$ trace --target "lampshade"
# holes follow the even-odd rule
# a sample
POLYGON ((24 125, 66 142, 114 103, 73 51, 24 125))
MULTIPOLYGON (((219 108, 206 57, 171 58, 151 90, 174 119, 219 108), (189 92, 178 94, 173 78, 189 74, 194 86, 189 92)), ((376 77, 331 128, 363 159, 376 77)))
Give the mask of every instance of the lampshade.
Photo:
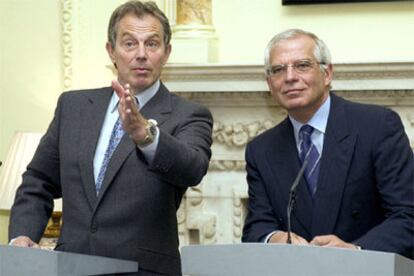
MULTIPOLYGON (((5 160, 3 163, 0 175, 0 209, 6 210, 10 210, 14 201, 16 190, 22 182, 22 175, 25 171, 28 164, 32 159, 35 151, 44 133, 24 132, 17 132, 13 138, 12 143, 5 160)), ((61 211, 61 200, 55 200, 55 204, 54 211, 61 211)))

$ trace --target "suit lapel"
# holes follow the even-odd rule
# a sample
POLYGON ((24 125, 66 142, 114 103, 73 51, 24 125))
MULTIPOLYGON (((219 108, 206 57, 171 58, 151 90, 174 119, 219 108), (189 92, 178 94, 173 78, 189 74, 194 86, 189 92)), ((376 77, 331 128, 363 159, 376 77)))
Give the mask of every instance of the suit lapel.
MULTIPOLYGON (((96 206, 99 205, 100 200, 104 195, 106 191, 113 181, 114 178, 117 173, 130 154, 136 150, 136 146, 134 142, 129 138, 127 134, 124 134, 119 144, 115 150, 112 156, 108 165, 102 185, 101 191, 96 206)), ((159 89, 157 92, 146 104, 140 111, 145 118, 150 119, 155 119, 158 123, 159 127, 167 119, 172 110, 171 103, 171 95, 162 83, 159 89)))
POLYGON ((317 191, 315 195, 315 200, 313 222, 314 227, 312 229, 313 235, 328 234, 333 233, 335 226, 341 203, 344 189, 348 174, 347 173, 350 165, 356 142, 356 136, 350 135, 347 119, 345 112, 343 100, 331 94, 331 105, 326 132, 321 160, 321 165, 317 191))
MULTIPOLYGON (((273 165, 273 174, 280 189, 281 194, 273 194, 274 198, 282 199, 284 203, 282 205, 287 207, 291 187, 300 168, 300 163, 292 126, 288 118, 287 118, 277 127, 278 133, 274 136, 275 141, 274 142, 277 146, 272 148, 268 151, 267 156, 269 163, 273 165)), ((312 220, 312 216, 308 214, 312 209, 312 200, 304 182, 303 177, 297 188, 296 201, 292 216, 292 224, 294 219, 296 219, 297 227, 301 227, 306 232, 310 234, 312 220)))
POLYGON ((167 120, 170 115, 172 111, 171 95, 165 86, 161 83, 159 90, 142 109, 141 112, 145 118, 150 119, 155 119, 160 127, 166 119, 167 120))
POLYGON ((96 148, 110 98, 112 95, 112 89, 108 87, 101 90, 97 93, 89 94, 81 115, 82 120, 80 133, 79 156, 80 172, 83 182, 83 186, 92 210, 96 203, 96 191, 95 186, 93 162, 96 148))

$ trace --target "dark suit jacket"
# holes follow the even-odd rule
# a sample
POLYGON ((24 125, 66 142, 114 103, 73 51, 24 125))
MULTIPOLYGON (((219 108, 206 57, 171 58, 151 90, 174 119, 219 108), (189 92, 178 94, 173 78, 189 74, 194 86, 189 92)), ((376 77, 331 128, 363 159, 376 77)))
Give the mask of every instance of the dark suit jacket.
POLYGON ((176 212, 186 188, 199 183, 207 170, 211 153, 212 116, 207 109, 171 93, 162 84, 159 91, 140 111, 145 117, 157 120, 160 130, 159 144, 152 164, 148 164, 142 153, 128 136, 125 134, 112 157, 107 170, 100 195, 96 197, 93 169, 94 154, 107 107, 112 94, 112 88, 106 88, 63 93, 60 97, 53 121, 51 123, 23 177, 23 182, 17 192, 15 202, 11 212, 9 234, 10 239, 24 234, 36 241, 40 239, 53 207, 53 198, 63 197, 63 224, 57 250, 120 258, 138 261, 140 268, 170 275, 176 275, 181 273, 178 239, 176 212))
MULTIPOLYGON (((399 116, 395 112, 382 107, 353 103, 331 94, 331 105, 324 142, 317 189, 314 199, 310 196, 303 178, 298 186, 296 204, 292 217, 292 231, 310 241, 316 235, 334 234, 345 241, 357 244, 366 249, 394 252, 407 256, 412 254, 414 246, 414 169, 413 154, 399 116)), ((287 231, 287 217, 286 212, 290 188, 299 170, 300 164, 292 125, 287 117, 280 124, 259 136, 249 143, 246 150, 247 178, 249 189, 248 215, 246 219, 242 240, 246 242, 262 242, 269 233, 275 230, 287 231)))

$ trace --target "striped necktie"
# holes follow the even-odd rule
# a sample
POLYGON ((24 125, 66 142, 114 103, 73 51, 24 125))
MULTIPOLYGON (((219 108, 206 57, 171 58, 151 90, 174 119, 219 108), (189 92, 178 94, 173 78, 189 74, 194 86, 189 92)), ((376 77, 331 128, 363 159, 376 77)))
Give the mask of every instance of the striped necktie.
POLYGON ((120 141, 124 133, 120 119, 119 117, 115 124, 111 134, 109 144, 105 152, 103 161, 95 184, 96 188, 96 192, 98 196, 102 185, 106 170, 112 155, 120 141))
POLYGON ((308 163, 305 169, 304 173, 307 185, 311 195, 313 197, 316 191, 317 187, 317 182, 319 171, 320 155, 311 140, 311 136, 314 129, 313 126, 305 125, 301 127, 299 132, 299 136, 302 141, 300 148, 300 157, 302 164, 306 158, 308 163))

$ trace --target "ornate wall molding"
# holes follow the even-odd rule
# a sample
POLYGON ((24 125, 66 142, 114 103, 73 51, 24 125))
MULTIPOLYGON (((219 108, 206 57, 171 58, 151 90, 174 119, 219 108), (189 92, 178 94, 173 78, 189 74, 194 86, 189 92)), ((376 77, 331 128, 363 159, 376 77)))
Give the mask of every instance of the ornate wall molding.
POLYGON ((233 239, 233 243, 239 243, 241 242, 242 230, 243 230, 244 220, 246 216, 246 207, 247 201, 246 201, 248 197, 247 192, 245 189, 241 189, 240 185, 238 186, 234 186, 233 189, 233 239))
POLYGON ((188 190, 177 212, 178 230, 181 241, 180 244, 214 244, 217 240, 215 236, 217 231, 216 226, 217 216, 213 213, 204 211, 204 197, 201 188, 197 187, 190 187, 188 190))
MULTIPOLYGON (((244 107, 252 107, 272 109, 279 106, 272 98, 269 92, 265 91, 238 92, 203 91, 181 92, 177 92, 177 94, 191 100, 199 102, 207 106, 222 107, 232 107, 237 106, 241 108, 244 107)), ((414 100, 414 89, 386 89, 382 90, 370 89, 365 90, 361 89, 354 90, 335 90, 336 94, 350 100, 365 103, 377 104, 391 107, 398 106, 405 106, 409 107, 413 106, 414 100)), ((273 120, 283 118, 286 116, 286 112, 280 108, 274 110, 276 118, 272 117, 273 120)), ((261 120, 265 120, 269 118, 264 118, 261 120)))
MULTIPOLYGON (((208 64, 202 65, 191 65, 169 64, 165 69, 163 73, 163 79, 171 91, 178 92, 257 92, 269 91, 265 81, 263 65, 208 64)), ((370 63, 348 64, 334 64, 334 77, 333 86, 334 90, 354 91, 359 90, 414 90, 414 62, 396 62, 394 63, 370 63)))
POLYGON ((72 80, 73 72, 72 63, 73 59, 72 54, 73 54, 72 50, 73 46, 73 36, 72 32, 73 30, 72 26, 73 16, 73 5, 72 0, 61 0, 62 17, 62 44, 63 58, 62 62, 63 78, 63 90, 69 90, 72 85, 72 80))
POLYGON ((251 140, 258 135, 271 128, 275 125, 275 121, 268 119, 267 121, 266 119, 261 121, 255 121, 247 123, 233 123, 229 124, 223 123, 219 121, 215 121, 213 131, 213 137, 214 141, 220 143, 224 144, 228 146, 243 147, 251 140))
POLYGON ((209 170, 210 172, 215 171, 227 172, 232 171, 244 171, 245 169, 245 161, 241 160, 212 160, 210 161, 209 170))

